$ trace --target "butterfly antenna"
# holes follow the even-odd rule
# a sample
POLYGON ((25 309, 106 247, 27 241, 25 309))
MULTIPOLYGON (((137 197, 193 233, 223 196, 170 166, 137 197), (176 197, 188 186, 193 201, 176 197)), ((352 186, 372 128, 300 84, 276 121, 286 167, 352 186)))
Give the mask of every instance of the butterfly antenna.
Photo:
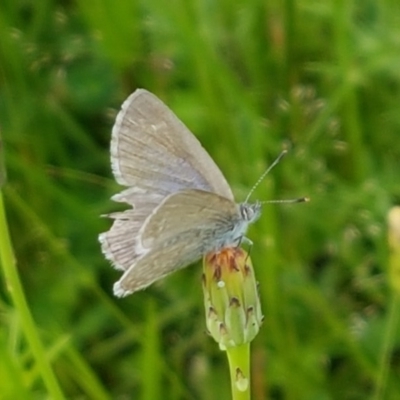
MULTIPOLYGON (((253 186, 247 196, 245 200, 245 203, 247 203, 254 191, 259 185, 263 180, 268 173, 279 163, 283 156, 285 156, 287 154, 287 150, 283 150, 280 154, 275 160, 260 177, 253 186)), ((286 202, 284 200, 280 202, 286 202)))
POLYGON ((301 198, 290 199, 276 200, 269 200, 260 202, 260 204, 270 204, 283 203, 290 204, 297 203, 308 202, 311 200, 307 197, 303 197, 301 198))

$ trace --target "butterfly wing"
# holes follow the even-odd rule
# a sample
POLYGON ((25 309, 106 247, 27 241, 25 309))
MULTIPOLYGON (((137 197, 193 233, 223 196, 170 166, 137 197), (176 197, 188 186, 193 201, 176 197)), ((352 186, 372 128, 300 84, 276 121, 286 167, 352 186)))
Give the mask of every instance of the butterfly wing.
POLYGON ((114 286, 114 293, 118 296, 125 296, 145 287, 167 275, 196 261, 206 253, 219 248, 221 238, 227 237, 234 228, 240 217, 237 206, 234 202, 215 194, 198 190, 185 190, 172 195, 165 199, 146 220, 140 231, 140 249, 136 250, 141 255, 126 271, 122 277, 114 286))
POLYGON ((140 196, 138 192, 135 196, 135 204, 134 209, 130 209, 123 212, 112 213, 107 216, 115 220, 114 221, 109 231, 100 234, 99 239, 103 253, 116 269, 125 270, 129 268, 132 263, 141 255, 136 251, 138 240, 138 233, 143 224, 146 219, 159 204, 162 200, 161 197, 158 201, 153 198, 147 198, 144 192, 140 196))
MULTIPOLYGON (((199 189, 216 193, 226 198, 233 199, 233 195, 229 186, 221 172, 214 162, 196 138, 165 104, 152 94, 145 90, 139 88, 123 104, 112 131, 111 152, 112 169, 117 182, 123 185, 134 188, 141 193, 145 191, 148 197, 154 194, 164 197, 169 194, 188 188, 199 189)), ((129 191, 134 201, 135 191, 129 191)))
POLYGON ((127 203, 134 206, 134 210, 109 215, 115 220, 110 230, 99 236, 103 252, 117 269, 126 270, 141 254, 136 252, 137 247, 138 232, 146 219, 165 198, 172 194, 185 189, 199 189, 216 193, 233 201, 233 195, 223 175, 201 144, 169 108, 154 95, 143 89, 138 89, 123 104, 112 131, 111 150, 111 161, 113 173, 118 183, 129 188, 114 196, 113 200, 127 203))
MULTIPOLYGON (((155 247, 168 240, 172 239, 177 235, 184 232, 197 232, 200 234, 209 230, 212 231, 210 239, 205 241, 211 243, 211 247, 218 248, 218 243, 214 243, 215 238, 222 236, 226 231, 233 230, 235 225, 240 218, 238 207, 233 201, 213 193, 195 189, 191 189, 176 193, 166 198, 152 213, 146 220, 139 232, 140 244, 143 248, 148 249, 155 247)), ((212 249, 205 248, 201 250, 203 253, 212 249)))

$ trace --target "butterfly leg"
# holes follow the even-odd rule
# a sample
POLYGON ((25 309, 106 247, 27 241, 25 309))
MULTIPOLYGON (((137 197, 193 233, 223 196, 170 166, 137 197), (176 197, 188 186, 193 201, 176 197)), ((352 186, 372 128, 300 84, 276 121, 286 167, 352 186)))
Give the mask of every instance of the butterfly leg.
POLYGON ((236 239, 238 242, 236 247, 238 248, 239 247, 243 244, 245 243, 246 244, 249 246, 249 251, 250 251, 253 245, 253 243, 250 239, 243 235, 236 239))
POLYGON ((245 262, 247 262, 247 260, 250 256, 251 251, 253 246, 253 242, 248 238, 245 236, 243 235, 238 238, 238 242, 237 247, 240 247, 242 243, 246 243, 249 247, 247 257, 245 262))
POLYGON ((245 243, 247 244, 251 247, 253 246, 253 242, 248 238, 244 236, 241 236, 239 240, 239 245, 243 244, 241 243, 245 243))

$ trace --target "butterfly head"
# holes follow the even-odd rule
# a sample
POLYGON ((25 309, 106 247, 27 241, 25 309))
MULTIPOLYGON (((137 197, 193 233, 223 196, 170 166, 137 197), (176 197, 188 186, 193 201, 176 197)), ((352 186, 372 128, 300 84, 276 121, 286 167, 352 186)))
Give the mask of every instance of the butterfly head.
POLYGON ((239 206, 242 219, 248 223, 252 223, 254 222, 260 217, 261 213, 261 206, 262 206, 261 202, 249 203, 244 202, 246 203, 241 203, 239 206))

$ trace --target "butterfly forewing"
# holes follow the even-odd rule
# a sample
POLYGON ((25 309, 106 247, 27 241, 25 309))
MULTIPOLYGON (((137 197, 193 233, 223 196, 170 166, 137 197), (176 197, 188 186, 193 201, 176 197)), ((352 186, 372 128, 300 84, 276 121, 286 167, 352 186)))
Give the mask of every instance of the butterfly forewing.
POLYGON ((112 169, 117 180, 120 184, 153 193, 171 194, 183 189, 193 188, 214 192, 224 197, 233 199, 232 193, 224 177, 214 162, 194 136, 169 108, 154 95, 140 88, 132 94, 124 103, 115 123, 112 134, 111 151, 112 169))
POLYGON ((201 258, 203 254, 197 243, 194 241, 187 243, 187 239, 184 233, 175 237, 173 241, 168 241, 157 247, 153 248, 143 256, 139 257, 135 263, 126 271, 118 282, 114 286, 114 294, 119 297, 123 297, 144 288, 175 271, 184 267, 196 261, 201 258))
POLYGON ((187 190, 169 196, 154 212, 145 222, 140 235, 143 253, 124 274, 114 287, 114 293, 118 296, 125 296, 137 290, 145 288, 155 281, 201 258, 203 254, 219 248, 219 241, 221 237, 229 236, 229 232, 233 229, 235 221, 239 219, 238 209, 235 203, 216 194, 197 190, 187 190))
POLYGON ((213 193, 200 190, 186 190, 174 194, 165 199, 153 212, 147 219, 143 225, 139 233, 141 243, 144 248, 151 248, 183 232, 196 231, 201 234, 212 227, 214 236, 222 235, 233 228, 234 222, 239 218, 237 205, 232 201, 213 193))

